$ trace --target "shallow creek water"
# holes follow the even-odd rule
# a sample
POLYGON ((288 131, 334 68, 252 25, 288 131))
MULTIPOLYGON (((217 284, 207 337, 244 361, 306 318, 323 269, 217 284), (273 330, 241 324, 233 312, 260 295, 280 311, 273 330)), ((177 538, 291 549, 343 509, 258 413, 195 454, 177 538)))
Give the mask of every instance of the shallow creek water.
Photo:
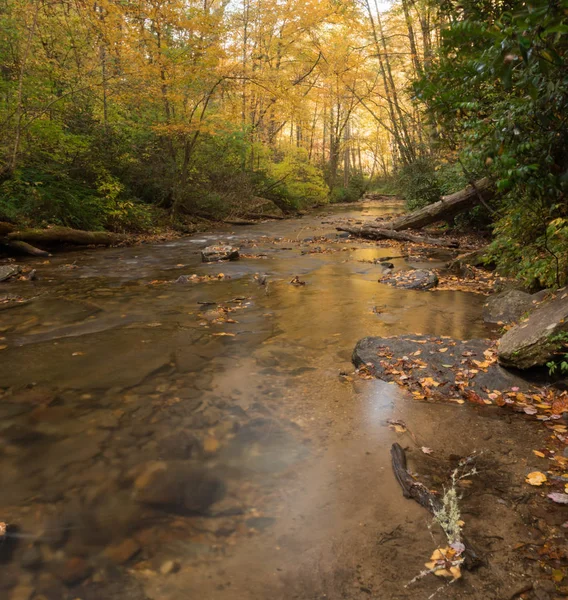
MULTIPOLYGON (((59 254, 47 261, 25 261, 38 270, 38 281, 2 284, 1 291, 34 298, 29 304, 0 312, 1 375, 0 380, 0 520, 18 526, 5 552, 0 594, 8 598, 234 599, 297 598, 425 598, 440 582, 429 580, 407 589, 403 586, 419 572, 435 545, 429 530, 427 512, 402 496, 390 469, 389 447, 401 437, 388 427, 387 419, 403 419, 419 441, 439 456, 464 455, 488 446, 498 482, 509 481, 510 450, 524 444, 528 455, 535 429, 476 407, 423 404, 407 398, 394 385, 339 376, 340 371, 351 372, 350 355, 357 340, 365 336, 419 333, 466 338, 492 336, 481 320, 483 296, 451 291, 424 292, 395 289, 377 283, 381 268, 364 260, 399 255, 401 249, 339 238, 334 228, 340 221, 372 219, 401 209, 398 204, 367 203, 317 212, 300 219, 229 228, 161 244, 59 254), (255 257, 224 264, 201 264, 199 250, 214 243, 228 243, 255 257), (201 283, 173 283, 181 274, 226 276, 201 283), (267 274, 267 285, 260 285, 254 274, 267 274), (306 285, 290 285, 296 274, 306 285)), ((450 592, 450 597, 494 597, 486 590, 509 585, 514 569, 504 561, 496 577, 478 576, 450 592)), ((522 533, 519 518, 494 496, 485 509, 510 532, 511 546, 522 533)), ((483 535, 483 517, 475 508, 471 517, 483 535)), ((425 264, 395 257, 397 268, 425 264)), ((415 456, 422 453, 406 438, 415 456)))

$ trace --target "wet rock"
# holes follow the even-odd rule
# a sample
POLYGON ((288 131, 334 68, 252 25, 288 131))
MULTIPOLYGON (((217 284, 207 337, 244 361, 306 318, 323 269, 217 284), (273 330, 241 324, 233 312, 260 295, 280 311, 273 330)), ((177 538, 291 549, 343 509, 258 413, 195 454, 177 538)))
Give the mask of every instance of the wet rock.
POLYGON ((0 591, 5 591, 11 589, 17 585, 19 579, 17 570, 15 568, 3 567, 2 568, 0 580, 0 591))
POLYGON ((37 545, 33 545, 25 549, 21 557, 20 562, 22 566, 27 569, 34 570, 40 567, 42 562, 42 554, 39 547, 37 545))
POLYGON ((30 427, 17 423, 13 423, 6 428, 0 431, 0 438, 1 438, 8 443, 15 444, 27 444, 32 443, 41 439, 44 437, 42 433, 30 427))
POLYGON ((56 397, 55 393, 48 389, 40 387, 31 387, 29 388, 25 388, 13 393, 13 395, 7 398, 9 402, 25 404, 36 406, 48 406, 55 401, 56 397))
POLYGON ((350 234, 346 232, 339 232, 341 233, 336 233, 336 237, 340 239, 345 239, 350 237, 350 234))
POLYGON ((385 261, 381 261, 377 264, 383 268, 386 269, 392 269, 394 268, 394 264, 391 262, 385 261))
POLYGON ((10 596, 10 600, 29 600, 33 597, 35 590, 34 588, 28 585, 19 585, 13 589, 10 596))
POLYGON ((483 317, 485 322, 492 323, 509 323, 517 321, 527 312, 533 307, 533 299, 531 295, 525 292, 514 289, 510 289, 491 296, 489 298, 484 306, 483 317))
POLYGON ((536 307, 527 320, 510 329, 499 341, 498 357, 501 365, 523 369, 545 364, 554 357, 559 350, 568 344, 563 337, 568 331, 568 288, 561 288, 554 297, 536 307))
POLYGON ((276 520, 270 517, 252 517, 245 521, 247 526, 258 531, 263 531, 274 524, 276 520))
POLYGON ((179 562, 173 560, 169 560, 165 562, 160 566, 160 573, 163 575, 167 575, 179 571, 180 567, 179 562))
POLYGON ((514 386, 522 390, 529 390, 529 384, 521 378, 500 367, 494 359, 487 359, 485 351, 495 352, 489 340, 478 339, 463 341, 419 335, 406 335, 392 338, 368 337, 361 340, 357 343, 353 353, 352 360, 357 367, 366 366, 380 380, 400 382, 403 374, 407 377, 406 383, 424 381, 425 385, 418 388, 424 393, 443 400, 460 398, 472 391, 486 399, 486 390, 507 390, 514 386), (465 379, 468 385, 463 391, 458 382, 465 379))
POLYGON ((218 423, 222 417, 222 413, 219 409, 214 406, 208 406, 201 411, 196 413, 193 419, 193 426, 196 428, 205 428, 212 427, 218 423))
POLYGON ((159 457, 164 460, 184 460, 200 456, 202 452, 201 444, 198 438, 185 430, 180 430, 158 441, 159 457))
POLYGON ((107 432, 98 432, 93 435, 88 435, 76 436, 68 438, 49 446, 44 456, 45 462, 54 470, 62 468, 77 462, 84 462, 93 458, 101 452, 101 446, 108 436, 107 432))
POLYGON ((239 252, 237 248, 229 246, 211 246, 204 248, 201 252, 202 262, 214 262, 232 260, 238 260, 239 256, 239 252))
POLYGON ((432 271, 418 269, 401 272, 386 276, 380 279, 379 282, 385 284, 395 287, 404 289, 423 290, 428 290, 438 286, 438 276, 432 271))
POLYGON ((120 565, 125 563, 135 556, 141 549, 139 544, 133 538, 128 538, 117 544, 107 547, 104 552, 105 557, 106 557, 116 564, 120 565))
POLYGON ((211 471, 188 464, 184 462, 170 461, 172 462, 151 462, 146 465, 134 483, 134 499, 138 502, 156 507, 160 507, 175 513, 186 514, 196 513, 201 514, 206 514, 212 505, 223 498, 226 491, 226 487, 223 481, 211 471))
POLYGON ((17 265, 13 265, 7 264, 9 265, 0 265, 0 282, 8 280, 10 278, 15 276, 19 274, 21 270, 21 267, 17 265))
POLYGON ((89 576, 92 571, 92 568, 84 558, 77 556, 55 565, 53 571, 57 578, 67 585, 70 586, 78 584, 89 576))

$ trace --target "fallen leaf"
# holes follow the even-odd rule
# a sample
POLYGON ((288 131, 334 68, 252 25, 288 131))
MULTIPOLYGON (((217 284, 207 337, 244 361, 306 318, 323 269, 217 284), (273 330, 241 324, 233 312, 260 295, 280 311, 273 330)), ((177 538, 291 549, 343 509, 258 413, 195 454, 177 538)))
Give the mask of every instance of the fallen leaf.
POLYGON ((545 454, 539 451, 535 450, 533 450, 533 453, 537 456, 543 458, 545 458, 545 454))
POLYGON ((429 455, 433 453, 433 450, 430 448, 424 446, 422 447, 421 448, 422 452, 429 455))
POLYGON ((218 333, 214 333, 211 335, 220 337, 224 336, 231 337, 235 337, 235 333, 219 332, 218 333))
POLYGON ((203 444, 203 448, 206 453, 213 453, 217 451, 219 447, 219 442, 216 438, 210 437, 209 437, 204 440, 203 444))
POLYGON ((554 492, 549 494, 546 496, 555 502, 561 504, 568 504, 568 494, 564 493, 560 493, 554 492))
POLYGON ((540 486, 547 481, 547 477, 543 472, 535 471, 528 474, 525 481, 531 485, 536 486, 540 486))
POLYGON ((438 352, 443 353, 447 352, 448 350, 448 348, 440 348, 439 347, 438 352))

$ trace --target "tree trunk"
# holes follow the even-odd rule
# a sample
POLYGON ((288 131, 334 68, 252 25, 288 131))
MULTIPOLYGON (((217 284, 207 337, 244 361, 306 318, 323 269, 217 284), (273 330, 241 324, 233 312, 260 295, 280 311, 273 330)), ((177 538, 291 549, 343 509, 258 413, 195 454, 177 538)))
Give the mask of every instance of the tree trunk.
POLYGON ((407 242, 424 244, 432 246, 455 248, 459 247, 458 241, 448 240, 447 241, 429 237, 421 236, 417 236, 388 229, 382 229, 371 225, 360 227, 337 227, 337 231, 344 231, 354 235, 368 239, 377 240, 390 239, 407 242))
POLYGON ((394 230, 413 229, 420 228, 435 222, 449 219, 461 212, 472 208, 482 201, 486 201, 492 198, 494 194, 494 185, 489 179, 485 178, 478 181, 472 186, 470 186, 451 195, 445 196, 439 201, 405 215, 397 218, 385 225, 394 230))

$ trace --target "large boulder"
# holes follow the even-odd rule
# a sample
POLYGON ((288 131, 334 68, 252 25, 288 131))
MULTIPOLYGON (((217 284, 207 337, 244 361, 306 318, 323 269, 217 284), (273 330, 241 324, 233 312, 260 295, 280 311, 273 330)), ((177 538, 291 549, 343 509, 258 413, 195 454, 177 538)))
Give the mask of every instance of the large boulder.
POLYGON ((484 306, 483 315, 484 321, 490 323, 509 323, 518 321, 523 315, 533 308, 533 297, 529 294, 520 290, 510 289, 490 296, 484 306))
POLYGON ((428 290, 438 286, 438 276, 432 271, 420 269, 412 269, 414 270, 403 271, 388 275, 380 279, 379 282, 385 284, 398 288, 420 290, 428 290))
POLYGON ((527 320, 510 329, 499 341, 498 356, 499 362, 504 366, 524 369, 545 364, 549 361, 563 348, 568 346, 568 288, 562 288, 549 300, 536 307, 527 320))
POLYGON ((230 260, 238 260, 239 256, 239 252, 237 248, 223 245, 224 246, 210 246, 205 248, 201 251, 202 261, 205 262, 214 262, 230 260))

